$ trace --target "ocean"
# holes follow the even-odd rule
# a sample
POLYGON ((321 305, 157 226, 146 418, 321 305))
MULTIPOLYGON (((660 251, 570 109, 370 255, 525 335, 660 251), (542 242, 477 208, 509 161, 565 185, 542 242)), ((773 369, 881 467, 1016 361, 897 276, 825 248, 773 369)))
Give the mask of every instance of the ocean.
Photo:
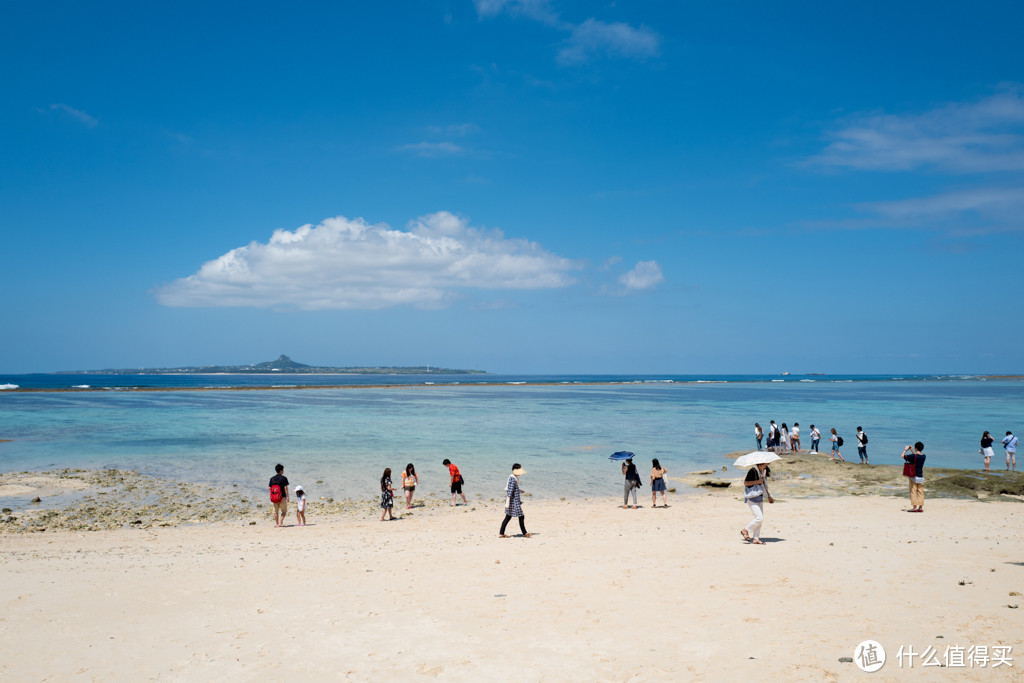
POLYGON ((282 462, 292 483, 302 483, 314 497, 375 498, 384 467, 397 472, 412 461, 421 477, 421 494, 447 495, 447 473, 440 461, 448 457, 463 470, 469 499, 501 497, 507 475, 515 461, 526 467, 522 488, 539 498, 620 496, 622 474, 608 456, 619 449, 635 452, 642 473, 656 457, 673 475, 731 465, 722 454, 754 449, 754 422, 800 423, 805 450, 811 423, 824 433, 835 426, 846 441, 843 456, 856 461, 855 428, 861 424, 870 438, 868 449, 873 464, 897 463, 904 444, 924 441, 930 466, 979 467, 978 444, 983 429, 1000 439, 1007 430, 1024 431, 1024 382, 967 377, 701 376, 520 376, 431 374, 382 376, 0 375, 0 385, 52 389, 89 384, 95 391, 0 391, 0 440, 0 471, 115 467, 180 480, 227 484, 264 492, 275 463, 282 462), (227 387, 310 387, 238 392, 227 387), (127 387, 149 387, 158 391, 126 391, 127 387))

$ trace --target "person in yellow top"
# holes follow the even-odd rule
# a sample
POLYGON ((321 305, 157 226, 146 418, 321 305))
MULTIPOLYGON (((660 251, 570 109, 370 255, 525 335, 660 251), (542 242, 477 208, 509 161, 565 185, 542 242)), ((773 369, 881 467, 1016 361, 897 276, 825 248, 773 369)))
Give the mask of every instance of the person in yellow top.
POLYGON ((406 503, 406 509, 411 509, 411 504, 415 489, 418 484, 418 478, 413 464, 409 463, 405 469, 402 482, 402 487, 405 493, 406 503))

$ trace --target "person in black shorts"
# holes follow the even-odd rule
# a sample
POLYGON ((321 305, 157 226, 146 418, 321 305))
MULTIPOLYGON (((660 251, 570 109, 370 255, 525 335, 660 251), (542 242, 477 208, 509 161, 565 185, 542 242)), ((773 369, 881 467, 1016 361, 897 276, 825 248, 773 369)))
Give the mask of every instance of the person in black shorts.
POLYGON ((451 506, 456 506, 456 495, 461 496, 463 504, 469 504, 463 492, 462 487, 464 481, 457 466, 453 464, 447 457, 442 464, 449 468, 450 478, 450 488, 452 496, 451 506))

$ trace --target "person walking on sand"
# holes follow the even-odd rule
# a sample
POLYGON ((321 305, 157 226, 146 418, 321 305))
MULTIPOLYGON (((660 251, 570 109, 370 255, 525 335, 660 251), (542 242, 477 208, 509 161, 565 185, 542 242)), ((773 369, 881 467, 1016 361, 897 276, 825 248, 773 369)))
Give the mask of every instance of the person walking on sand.
POLYGON ((525 525, 525 517, 521 505, 521 490, 519 484, 519 477, 527 472, 517 463, 512 466, 512 472, 507 480, 505 508, 505 516, 500 528, 499 538, 508 538, 505 532, 509 521, 515 516, 518 520, 523 538, 530 538, 531 534, 527 532, 525 525))
POLYGON ((858 444, 857 448, 859 457, 862 464, 869 464, 866 447, 868 442, 868 437, 863 431, 862 427, 858 425, 857 430, 856 437, 858 444))
POLYGON ((665 480, 665 476, 667 473, 667 469, 661 466, 658 459, 656 458, 652 460, 651 482, 652 494, 652 507, 657 507, 656 502, 656 496, 658 492, 661 492, 663 507, 667 508, 666 493, 667 488, 665 480))
POLYGON ((907 512, 914 512, 923 513, 924 491, 924 481, 923 470, 926 458, 923 443, 919 441, 912 446, 905 446, 902 456, 906 463, 912 465, 913 476, 908 476, 910 497, 912 508, 907 512))
POLYGON ((458 468, 447 458, 441 463, 449 469, 450 479, 450 488, 452 497, 451 506, 457 506, 456 497, 458 494, 462 499, 463 505, 469 504, 462 490, 464 480, 458 468))
POLYGON ((767 450, 771 452, 777 452, 780 437, 779 430, 774 420, 771 419, 769 429, 768 446, 767 450))
POLYGON ((763 430, 759 424, 760 423, 755 423, 755 428, 754 432, 758 451, 762 450, 762 441, 764 434, 763 430))
POLYGON ((789 432, 786 423, 782 423, 780 430, 780 454, 788 454, 791 448, 789 432))
POLYGON ((281 527, 285 524, 289 498, 289 493, 288 489, 289 483, 288 479, 283 475, 284 466, 280 463, 275 466, 276 474, 270 479, 268 487, 271 501, 274 507, 275 527, 281 527))
POLYGON ((392 487, 391 472, 391 468, 386 468, 384 471, 380 481, 381 493, 381 506, 382 510, 381 521, 385 521, 385 516, 387 516, 389 521, 395 519, 393 515, 393 498, 394 490, 392 487))
POLYGON ((624 482, 624 498, 623 509, 629 508, 628 501, 630 493, 632 493, 633 502, 632 509, 637 509, 637 489, 642 485, 638 473, 637 469, 632 460, 633 459, 629 459, 622 463, 622 471, 625 477, 624 482))
POLYGON ((821 437, 820 431, 812 424, 810 427, 810 435, 811 443, 810 454, 818 454, 818 449, 821 437))
POLYGON ((832 443, 832 447, 830 459, 833 462, 837 460, 840 461, 845 462, 845 460, 838 449, 842 446, 842 437, 839 436, 835 428, 831 428, 831 435, 829 439, 832 443))
POLYGON ((791 449, 798 454, 800 453, 800 432, 799 423, 795 422, 790 433, 791 449))
POLYGON ((418 478, 413 464, 409 463, 405 469, 402 485, 405 495, 407 505, 406 510, 413 508, 411 504, 415 489, 418 484, 418 478))
POLYGON ((750 469, 747 474, 744 481, 744 499, 753 514, 753 518, 749 524, 741 530, 741 536, 747 541, 756 545, 764 545, 759 536, 764 517, 763 512, 763 505, 765 496, 769 504, 775 503, 768 490, 766 482, 767 477, 766 472, 767 464, 761 463, 750 469))
POLYGON ((297 484, 294 490, 297 499, 296 504, 296 518, 298 526, 306 526, 306 494, 301 484, 297 484))
POLYGON ((990 472, 990 463, 994 453, 992 446, 994 440, 988 431, 984 431, 980 441, 980 449, 979 453, 984 456, 984 472, 990 472))
POLYGON ((1001 441, 1006 452, 1006 461, 1007 469, 1011 471, 1016 471, 1016 464, 1015 455, 1019 441, 1018 438, 1013 435, 1011 431, 1006 431, 1006 437, 1001 441))

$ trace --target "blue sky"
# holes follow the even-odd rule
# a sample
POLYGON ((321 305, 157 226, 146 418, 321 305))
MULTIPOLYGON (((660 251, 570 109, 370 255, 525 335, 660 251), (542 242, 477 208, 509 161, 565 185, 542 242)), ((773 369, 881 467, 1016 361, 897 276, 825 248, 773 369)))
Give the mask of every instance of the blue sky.
POLYGON ((3 288, 0 372, 257 362, 286 353, 302 362, 333 365, 437 365, 515 373, 1021 372, 1024 195, 1024 4, 915 2, 543 2, 536 0, 423 1, 395 3, 0 3, 0 284, 3 288))

